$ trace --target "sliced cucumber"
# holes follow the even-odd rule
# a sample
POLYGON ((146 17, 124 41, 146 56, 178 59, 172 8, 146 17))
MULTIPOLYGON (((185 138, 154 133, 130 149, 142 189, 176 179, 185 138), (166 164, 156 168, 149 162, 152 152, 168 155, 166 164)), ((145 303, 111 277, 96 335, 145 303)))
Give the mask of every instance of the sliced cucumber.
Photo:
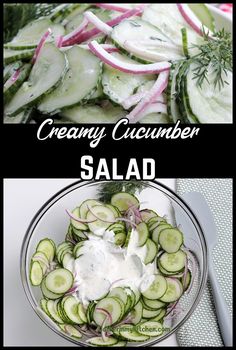
POLYGON ((119 334, 124 338, 130 341, 137 342, 143 342, 149 339, 149 336, 143 335, 142 335, 136 331, 136 326, 130 324, 126 324, 124 325, 119 327, 119 334))
POLYGON ((167 287, 167 283, 165 277, 164 277, 160 275, 155 275, 155 279, 154 280, 148 288, 144 290, 141 290, 142 295, 146 298, 149 299, 154 300, 159 299, 165 294, 167 287))
POLYGON ((109 292, 108 297, 117 297, 119 299, 125 304, 127 303, 128 296, 124 288, 120 287, 115 287, 117 288, 114 288, 109 292))
POLYGON ((160 313, 160 314, 153 318, 151 321, 160 321, 162 318, 163 320, 163 318, 166 314, 166 310, 167 309, 163 308, 160 313))
POLYGON ((147 224, 144 222, 142 222, 138 224, 136 228, 138 235, 138 246, 140 247, 144 245, 147 241, 149 236, 149 232, 147 224))
POLYGON ((45 284, 46 280, 46 279, 45 277, 42 281, 41 286, 42 294, 43 294, 45 298, 53 300, 55 300, 63 296, 65 294, 57 294, 53 293, 47 289, 45 284))
POLYGON ((67 334, 68 334, 72 337, 77 339, 81 339, 82 337, 82 335, 76 328, 69 324, 59 324, 60 328, 67 334))
POLYGON ((170 224, 166 223, 160 223, 158 226, 153 229, 152 234, 152 239, 157 245, 159 242, 159 236, 161 231, 167 228, 171 228, 172 226, 170 224))
POLYGON ((198 17, 202 24, 208 28, 213 32, 215 31, 215 21, 213 16, 207 6, 203 3, 191 3, 187 5, 190 7, 190 8, 195 14, 198 17))
MULTIPOLYGON (((71 219, 71 224, 73 228, 84 231, 88 230, 88 226, 85 224, 81 222, 71 219)), ((75 208, 72 212, 72 214, 76 217, 80 218, 80 208, 75 208)))
POLYGON ((67 68, 65 57, 63 53, 57 48, 52 44, 46 43, 43 47, 38 58, 31 71, 28 81, 24 83, 14 96, 8 105, 6 106, 5 111, 6 115, 16 114, 20 112, 25 107, 36 103, 44 94, 48 94, 60 81, 62 79, 67 68))
POLYGON ((14 94, 28 77, 31 70, 31 64, 27 63, 26 62, 19 70, 19 74, 16 80, 9 78, 4 85, 4 91, 3 89, 4 99, 4 104, 5 104, 11 99, 14 94))
POLYGON ((69 296, 63 303, 63 310, 66 315, 70 320, 72 322, 76 324, 83 324, 84 322, 80 317, 78 310, 78 306, 79 306, 78 300, 74 297, 73 296, 69 296))
POLYGON ((116 26, 114 28, 111 34, 111 38, 113 42, 116 46, 122 50, 122 52, 134 59, 139 61, 143 63, 147 63, 147 50, 149 58, 151 53, 153 55, 153 59, 148 59, 148 62, 177 60, 181 58, 181 52, 176 48, 168 37, 164 34, 156 27, 149 23, 145 20, 141 19, 136 19, 132 20, 125 20, 116 26), (127 47, 127 42, 130 43, 134 42, 134 48, 130 47, 127 47), (164 44, 171 44, 173 45, 169 49, 167 45, 163 47, 164 44), (151 42, 150 46, 145 45, 147 41, 151 42), (137 41, 141 42, 137 48, 137 41), (156 43, 161 43, 157 48, 156 43))
POLYGON ((165 303, 158 300, 151 300, 144 297, 143 296, 143 300, 144 304, 151 308, 155 309, 159 309, 164 307, 165 305, 165 303))
POLYGON ((178 300, 181 296, 183 293, 183 287, 180 281, 176 278, 168 278, 167 276, 166 280, 167 284, 167 289, 165 293, 160 299, 162 301, 168 303, 174 302, 178 300))
POLYGON ((144 260, 144 264, 146 265, 153 262, 158 252, 158 248, 156 244, 152 240, 148 238, 145 244, 147 250, 146 255, 144 260))
POLYGON ((144 209, 140 211, 141 217, 143 221, 147 223, 150 219, 154 217, 158 217, 157 213, 155 211, 148 209, 144 209))
POLYGON ((50 317, 47 307, 47 301, 49 300, 45 299, 41 299, 40 302, 41 309, 47 314, 45 315, 48 315, 50 317))
MULTIPOLYGON (((120 71, 111 67, 112 66, 105 65, 103 69, 102 82, 103 90, 106 95, 113 101, 118 104, 122 105, 123 101, 133 95, 134 91, 139 87, 148 81, 155 79, 155 75, 140 75, 128 74, 120 71)), ((125 56, 118 53, 113 53, 112 55, 121 61, 127 63, 135 63, 131 59, 125 56)))
POLYGON ((73 284, 74 279, 72 274, 69 270, 61 268, 60 268, 51 272, 46 276, 45 285, 47 289, 53 293, 58 294, 66 293, 72 286, 73 284))
POLYGON ((127 237, 125 233, 124 232, 120 232, 116 234, 115 237, 115 244, 119 246, 123 246, 124 245, 126 241, 126 237, 127 237))
POLYGON ((161 245, 162 249, 166 251, 168 253, 175 253, 179 250, 183 243, 183 236, 182 232, 177 229, 173 228, 166 228, 162 230, 161 230, 159 238, 159 244, 161 245))
POLYGON ((143 308, 143 310, 142 314, 143 318, 147 319, 151 319, 159 315, 160 314, 162 310, 161 309, 155 310, 151 310, 143 308))
POLYGON ((60 324, 63 324, 64 322, 58 314, 57 311, 57 302, 58 304, 59 300, 54 301, 52 300, 48 300, 46 306, 49 314, 52 319, 56 322, 60 324))
POLYGON ((87 123, 85 124, 98 123, 115 123, 121 119, 125 117, 126 113, 121 107, 116 107, 110 104, 104 108, 99 106, 93 105, 77 106, 73 108, 69 109, 63 110, 61 114, 67 120, 71 122, 80 124, 87 123))
POLYGON ((49 95, 45 96, 39 105, 38 108, 40 112, 50 114, 55 113, 64 108, 74 106, 78 104, 95 90, 99 82, 101 71, 101 65, 100 60, 89 51, 76 46, 74 46, 65 52, 69 63, 69 69, 60 85, 49 95), (81 89, 81 82, 83 82, 83 85, 81 89))
POLYGON ((143 312, 143 306, 141 302, 138 302, 131 311, 130 313, 132 320, 132 324, 136 325, 141 321, 143 312))
POLYGON ((103 312, 99 311, 99 309, 103 309, 108 312, 111 316, 111 321, 107 320, 107 324, 111 325, 112 324, 116 323, 122 317, 123 311, 121 302, 120 302, 116 299, 112 297, 108 297, 99 301, 94 309, 93 318, 95 322, 98 326, 102 326, 103 323, 106 317, 107 317, 103 312))
MULTIPOLYGON (((161 273, 162 274, 165 276, 172 276, 173 274, 173 272, 170 272, 164 269, 161 265, 159 260, 157 260, 157 265, 158 269, 161 273)), ((182 270, 180 271, 178 272, 180 272, 184 271, 182 270)))
POLYGON ((160 322, 154 321, 149 321, 141 323, 137 327, 138 333, 151 337, 156 337, 160 336, 163 332, 163 326, 160 322))
MULTIPOLYGON (((110 204, 106 204, 107 207, 113 211, 114 215, 116 218, 121 216, 121 214, 118 209, 119 208, 117 208, 114 206, 110 204)), ((125 228, 125 227, 124 222, 122 222, 120 223, 124 225, 123 227, 125 228)))
POLYGON ((90 230, 91 231, 96 234, 99 235, 103 234, 104 230, 110 226, 110 224, 114 222, 116 218, 115 217, 113 211, 107 207, 102 205, 97 205, 92 208, 92 212, 90 211, 88 212, 87 217, 88 220, 94 222, 89 223, 88 226, 90 230))
POLYGON ((4 67, 3 74, 3 79, 4 83, 19 69, 23 66, 23 62, 22 61, 19 61, 12 63, 4 67))
POLYGON ((33 57, 35 50, 36 49, 20 50, 4 49, 3 55, 4 65, 7 65, 13 62, 20 60, 28 60, 33 57))
POLYGON ((118 342, 118 340, 116 338, 112 337, 107 338, 106 342, 102 337, 93 337, 95 338, 90 338, 88 341, 89 344, 96 346, 112 346, 117 344, 118 342))
POLYGON ((88 199, 83 202, 82 203, 79 208, 79 214, 80 218, 85 219, 86 219, 88 211, 89 211, 89 207, 93 207, 97 205, 101 205, 103 204, 98 201, 93 199, 88 199))
POLYGON ((30 265, 30 280, 32 285, 35 286, 39 286, 41 284, 43 277, 43 270, 40 263, 36 261, 32 261, 30 265))
POLYGON ((170 272, 176 272, 181 271, 184 267, 186 262, 187 256, 186 258, 186 253, 180 250, 175 253, 164 253, 160 256, 159 261, 161 266, 166 270, 170 272))
POLYGON ((139 208, 139 204, 140 206, 138 199, 133 195, 129 193, 124 192, 120 192, 115 194, 114 194, 111 199, 111 204, 118 208, 119 210, 119 211, 123 212, 130 208, 130 207, 134 206, 138 208, 139 208))
POLYGON ((36 249, 37 252, 41 252, 45 254, 47 258, 50 262, 53 261, 55 254, 55 245, 50 239, 46 238, 46 239, 41 240, 37 246, 36 249))
POLYGON ((46 271, 49 266, 49 262, 47 256, 42 252, 36 252, 32 257, 32 262, 38 261, 41 266, 43 272, 43 276, 44 275, 46 271))
POLYGON ((188 269, 186 276, 186 278, 184 278, 184 276, 181 278, 181 282, 183 286, 185 292, 188 288, 189 288, 192 277, 191 273, 188 269))

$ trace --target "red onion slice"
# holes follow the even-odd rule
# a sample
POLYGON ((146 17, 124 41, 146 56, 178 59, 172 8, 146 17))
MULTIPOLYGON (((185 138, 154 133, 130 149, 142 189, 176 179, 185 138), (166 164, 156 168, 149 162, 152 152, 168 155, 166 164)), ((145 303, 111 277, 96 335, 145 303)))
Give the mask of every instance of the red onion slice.
POLYGON ((40 40, 40 41, 36 49, 35 50, 34 57, 33 55, 32 62, 35 63, 40 53, 40 52, 44 45, 48 37, 52 32, 50 28, 48 28, 48 29, 45 34, 44 34, 40 40))
POLYGON ((56 39, 56 46, 59 48, 63 47, 62 46, 63 40, 63 36, 61 35, 57 37, 59 38, 56 39))
POLYGON ((82 223, 91 223, 97 221, 95 220, 90 220, 82 219, 74 215, 68 210, 66 208, 66 212, 70 218, 77 222, 82 223))
MULTIPOLYGON (((170 69, 170 65, 171 66, 169 62, 162 62, 150 64, 134 64, 126 63, 121 61, 117 58, 106 52, 102 47, 102 46, 95 41, 92 41, 92 42, 88 44, 91 51, 99 58, 105 63, 109 65, 114 68, 126 73, 143 74, 156 74, 170 69)), ((161 94, 163 90, 159 93, 160 94, 161 94)))
POLYGON ((136 123, 141 119, 143 114, 149 106, 151 104, 159 97, 166 88, 168 83, 169 74, 168 70, 160 73, 155 83, 149 92, 131 112, 131 113, 127 115, 128 120, 129 119, 130 123, 136 123))
POLYGON ((140 120, 144 118, 146 116, 150 114, 156 113, 160 113, 167 114, 167 106, 161 103, 153 103, 155 104, 151 104, 146 108, 144 112, 140 114, 139 119, 140 120))
MULTIPOLYGON (((179 11, 184 19, 195 32, 202 36, 203 34, 202 28, 203 26, 199 19, 196 16, 188 6, 187 4, 178 4, 177 2, 176 6, 177 5, 179 11)), ((207 30, 209 32, 209 36, 212 36, 213 33, 211 31, 207 30)))
POLYGON ((113 29, 112 27, 105 23, 101 20, 95 15, 90 11, 86 11, 84 14, 84 17, 98 29, 103 33, 109 36, 110 36, 111 33, 113 29))
MULTIPOLYGON (((106 22, 107 25, 113 27, 116 25, 117 25, 125 19, 138 15, 142 13, 142 10, 138 8, 139 9, 134 9, 126 11, 125 13, 113 19, 106 22)), ((74 44, 76 44, 84 42, 101 33, 101 32, 98 28, 94 28, 84 33, 83 33, 76 38, 74 44)))
POLYGON ((88 26, 89 22, 86 18, 84 18, 81 24, 72 32, 63 37, 63 39, 62 46, 66 46, 73 45, 74 43, 77 39, 85 29, 88 26))
POLYGON ((98 311, 102 313, 109 318, 110 326, 112 323, 112 317, 110 313, 105 309, 101 308, 96 308, 96 311, 98 311))

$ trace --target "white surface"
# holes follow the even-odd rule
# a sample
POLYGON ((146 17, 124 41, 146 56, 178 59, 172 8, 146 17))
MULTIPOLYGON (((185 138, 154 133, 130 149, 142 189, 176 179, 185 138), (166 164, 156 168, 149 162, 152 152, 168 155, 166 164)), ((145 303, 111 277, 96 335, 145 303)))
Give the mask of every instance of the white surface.
MULTIPOLYGON (((4 182, 4 346, 76 346, 65 340, 56 334, 43 323, 34 312, 29 303, 24 293, 20 277, 20 255, 21 245, 27 228, 31 220, 38 210, 50 197, 67 185, 76 181, 78 179, 5 179, 4 182)), ((162 346, 177 346, 176 337, 173 335, 161 343, 162 346)), ((171 179, 159 179, 160 182, 175 190, 175 180, 171 179)))

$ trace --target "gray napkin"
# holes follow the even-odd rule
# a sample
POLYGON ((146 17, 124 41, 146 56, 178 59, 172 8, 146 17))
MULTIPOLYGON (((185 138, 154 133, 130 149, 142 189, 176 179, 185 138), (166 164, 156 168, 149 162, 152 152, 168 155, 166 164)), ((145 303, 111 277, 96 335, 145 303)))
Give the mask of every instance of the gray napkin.
MULTIPOLYGON (((213 252, 213 260, 219 283, 230 312, 232 315, 232 179, 177 179, 177 194, 182 195, 186 192, 195 191, 200 192, 206 199, 214 217, 219 236, 218 243, 213 252)), ((178 342, 180 346, 223 346, 215 312, 214 304, 209 283, 207 285, 202 298, 196 310, 186 323, 181 327, 177 334, 178 342)))

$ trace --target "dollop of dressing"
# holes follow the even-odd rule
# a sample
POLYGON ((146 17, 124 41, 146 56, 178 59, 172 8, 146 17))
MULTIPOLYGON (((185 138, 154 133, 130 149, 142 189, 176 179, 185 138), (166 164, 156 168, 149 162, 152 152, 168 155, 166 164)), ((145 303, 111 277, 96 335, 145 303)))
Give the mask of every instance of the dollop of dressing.
MULTIPOLYGON (((133 229, 130 236, 128 247, 124 248, 115 245, 114 240, 114 233, 111 231, 105 231, 102 237, 90 234, 88 240, 84 241, 83 247, 80 248, 80 256, 72 262, 68 262, 68 267, 76 276, 75 280, 78 286, 76 293, 74 294, 84 305, 88 304, 90 300, 97 300, 106 296, 111 287, 127 286, 139 288, 141 283, 149 277, 154 274, 156 270, 155 263, 144 265, 143 261, 146 255, 146 247, 138 247, 138 235, 137 230, 133 229)), ((151 285, 152 278, 148 280, 151 285)))

